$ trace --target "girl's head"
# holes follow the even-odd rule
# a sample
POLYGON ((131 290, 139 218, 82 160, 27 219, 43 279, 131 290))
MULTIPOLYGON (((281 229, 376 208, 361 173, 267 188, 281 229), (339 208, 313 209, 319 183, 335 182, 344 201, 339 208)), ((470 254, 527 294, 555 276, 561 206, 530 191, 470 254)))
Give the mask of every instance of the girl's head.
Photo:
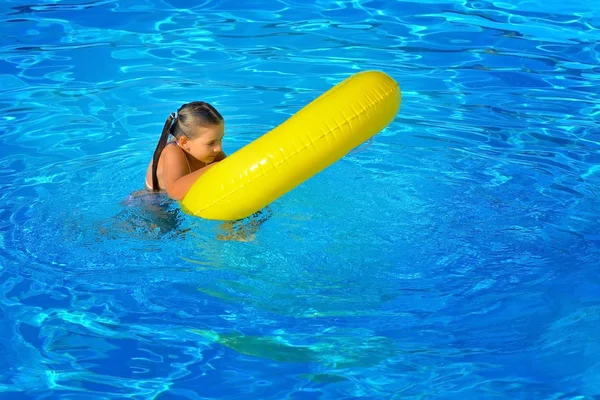
POLYGON ((167 119, 153 157, 153 170, 152 179, 154 188, 158 188, 158 180, 156 176, 156 170, 161 153, 168 141, 169 134, 171 134, 176 138, 178 146, 190 155, 200 161, 207 163, 211 163, 222 150, 222 140, 224 133, 224 120, 220 113, 211 105, 205 102, 198 101, 182 105, 177 111, 177 113, 172 113, 167 119))

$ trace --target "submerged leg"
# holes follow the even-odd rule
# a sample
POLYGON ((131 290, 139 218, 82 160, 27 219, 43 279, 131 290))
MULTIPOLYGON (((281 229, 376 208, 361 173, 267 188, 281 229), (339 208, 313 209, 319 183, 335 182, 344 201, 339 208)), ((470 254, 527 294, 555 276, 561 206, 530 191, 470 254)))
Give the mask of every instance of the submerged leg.
POLYGON ((232 240, 244 242, 248 242, 254 240, 255 234, 263 223, 267 221, 272 216, 272 212, 269 206, 268 206, 246 218, 235 221, 230 221, 223 223, 220 227, 225 233, 216 235, 218 240, 232 240))

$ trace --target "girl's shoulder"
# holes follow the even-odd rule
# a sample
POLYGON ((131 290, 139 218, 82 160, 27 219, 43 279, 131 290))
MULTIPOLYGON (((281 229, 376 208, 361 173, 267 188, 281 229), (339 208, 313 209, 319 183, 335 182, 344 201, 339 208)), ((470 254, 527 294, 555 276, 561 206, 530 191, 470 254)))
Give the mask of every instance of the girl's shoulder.
POLYGON ((176 141, 171 141, 166 144, 166 145, 162 152, 164 154, 178 154, 185 155, 184 151, 178 146, 176 141))
POLYGON ((187 174, 191 172, 189 162, 187 157, 185 151, 178 146, 175 141, 170 141, 163 150, 162 156, 163 158, 163 167, 177 172, 174 173, 183 175, 187 174))
POLYGON ((163 150, 162 154, 168 155, 172 157, 174 156, 178 158, 177 156, 184 157, 185 157, 185 153, 184 150, 179 147, 175 141, 169 141, 163 150))

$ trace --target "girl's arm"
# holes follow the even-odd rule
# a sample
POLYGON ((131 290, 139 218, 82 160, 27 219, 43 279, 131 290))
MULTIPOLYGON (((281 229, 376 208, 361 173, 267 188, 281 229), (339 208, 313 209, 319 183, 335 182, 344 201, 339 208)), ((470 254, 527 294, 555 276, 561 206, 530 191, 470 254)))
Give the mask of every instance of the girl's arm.
POLYGON ((200 176, 217 163, 216 161, 191 173, 189 173, 187 166, 186 157, 183 151, 175 146, 167 146, 163 151, 164 155, 163 176, 166 191, 169 197, 178 201, 182 200, 195 182, 200 176))

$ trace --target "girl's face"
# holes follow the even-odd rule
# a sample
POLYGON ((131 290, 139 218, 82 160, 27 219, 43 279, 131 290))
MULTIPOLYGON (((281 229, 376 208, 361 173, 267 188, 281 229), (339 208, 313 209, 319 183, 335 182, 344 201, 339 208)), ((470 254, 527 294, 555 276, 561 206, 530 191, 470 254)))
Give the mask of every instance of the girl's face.
POLYGON ((179 145, 194 158, 207 164, 211 163, 222 150, 222 142, 224 135, 224 123, 220 123, 219 125, 204 127, 198 127, 194 133, 195 139, 184 138, 188 140, 180 141, 179 145))

